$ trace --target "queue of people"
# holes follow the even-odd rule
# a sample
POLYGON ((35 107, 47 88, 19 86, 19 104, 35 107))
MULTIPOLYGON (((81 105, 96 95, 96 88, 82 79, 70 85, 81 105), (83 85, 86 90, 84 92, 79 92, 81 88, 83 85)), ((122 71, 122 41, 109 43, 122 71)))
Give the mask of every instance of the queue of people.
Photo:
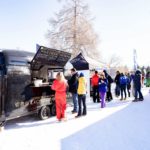
POLYGON ((74 117, 77 118, 83 116, 84 116, 87 114, 86 101, 87 85, 86 80, 83 73, 81 72, 78 76, 78 74, 75 68, 72 68, 71 71, 71 78, 67 81, 64 77, 63 73, 58 72, 56 76, 56 78, 53 82, 52 86, 51 87, 54 91, 55 89, 55 93, 56 111, 56 116, 59 122, 60 121, 65 121, 67 120, 66 113, 65 114, 67 104, 66 99, 67 89, 69 89, 69 91, 72 95, 73 107, 72 114, 78 114, 74 117), (83 104, 83 108, 82 110, 82 106, 83 104))
POLYGON ((101 71, 103 72, 98 73, 98 71, 95 71, 95 73, 92 77, 91 79, 91 83, 93 90, 93 101, 94 103, 99 102, 97 103, 101 102, 101 108, 104 108, 105 106, 105 101, 111 102, 110 101, 113 99, 111 89, 111 85, 113 82, 113 81, 112 77, 108 74, 106 70, 101 71))
MULTIPOLYGON (((116 97, 117 97, 121 96, 119 100, 126 100, 128 95, 129 98, 131 95, 131 88, 133 88, 133 95, 135 98, 132 102, 143 101, 144 99, 141 91, 142 83, 142 78, 141 73, 138 69, 134 74, 125 73, 127 74, 120 73, 118 70, 114 79, 113 81, 112 77, 106 72, 108 71, 104 70, 102 72, 98 73, 98 71, 95 71, 95 72, 91 79, 91 83, 93 90, 93 102, 96 103, 96 102, 101 104, 101 108, 107 107, 106 106, 106 101, 110 101, 113 99, 111 89, 111 85, 114 81, 116 83, 115 92, 116 97)), ((56 109, 56 116, 59 122, 60 121, 65 121, 67 120, 66 113, 66 108, 67 104, 66 97, 67 89, 72 94, 72 98, 73 106, 72 114, 76 114, 75 118, 78 118, 87 114, 86 100, 87 88, 87 82, 82 71, 79 75, 75 68, 71 68, 71 78, 67 81, 64 77, 63 73, 58 72, 54 81, 51 87, 55 91, 56 109)))
MULTIPOLYGON (((116 75, 113 81, 112 77, 106 72, 108 71, 104 70, 103 69, 102 75, 103 73, 105 80, 106 78, 106 91, 105 100, 109 102, 113 99, 112 93, 111 90, 111 84, 114 82, 116 84, 115 91, 115 95, 116 97, 120 97, 120 100, 125 100, 128 98, 126 97, 131 97, 131 93, 132 94, 134 98, 133 102, 142 101, 144 100, 141 90, 142 86, 142 82, 143 80, 141 72, 138 70, 134 73, 121 73, 118 71, 117 70, 116 75)), ((98 71, 95 71, 95 72, 91 79, 91 83, 93 90, 93 101, 94 103, 103 101, 103 97, 100 93, 100 89, 101 73, 98 73, 98 71)), ((103 108, 104 107, 101 103, 101 107, 103 108)))
POLYGON ((132 94, 134 98, 133 102, 142 101, 144 100, 141 90, 142 86, 142 75, 140 71, 138 70, 134 73, 130 73, 132 74, 128 73, 124 74, 119 72, 118 70, 116 73, 115 80, 116 86, 115 91, 116 97, 119 97, 121 92, 121 99, 119 100, 126 100, 127 96, 127 93, 129 98, 131 96, 131 92, 132 90, 132 94))

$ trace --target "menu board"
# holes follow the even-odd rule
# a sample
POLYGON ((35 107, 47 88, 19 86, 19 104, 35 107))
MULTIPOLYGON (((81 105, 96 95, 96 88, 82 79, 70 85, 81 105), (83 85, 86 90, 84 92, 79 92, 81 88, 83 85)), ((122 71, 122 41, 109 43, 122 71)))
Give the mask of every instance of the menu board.
POLYGON ((63 68, 68 61, 70 59, 71 55, 70 53, 58 50, 45 47, 41 46, 40 46, 31 63, 31 69, 34 70, 38 70, 45 65, 48 65, 54 67, 52 68, 57 67, 61 67, 63 68))

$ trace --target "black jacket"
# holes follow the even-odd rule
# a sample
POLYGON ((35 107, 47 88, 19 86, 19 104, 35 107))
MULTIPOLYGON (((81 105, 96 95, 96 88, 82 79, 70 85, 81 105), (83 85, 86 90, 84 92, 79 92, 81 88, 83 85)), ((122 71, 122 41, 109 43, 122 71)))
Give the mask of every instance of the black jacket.
POLYGON ((108 74, 106 70, 103 70, 104 73, 106 78, 108 81, 108 86, 112 85, 110 84, 114 82, 113 81, 112 77, 108 74))
POLYGON ((136 71, 135 75, 133 79, 134 84, 135 88, 140 88, 141 86, 141 73, 137 71, 136 71))
POLYGON ((119 79, 120 81, 120 74, 117 74, 115 78, 115 81, 118 86, 120 83, 119 79))
POLYGON ((77 94, 75 93, 77 93, 78 83, 78 74, 76 71, 76 73, 72 75, 72 76, 68 82, 69 86, 69 92, 77 94))

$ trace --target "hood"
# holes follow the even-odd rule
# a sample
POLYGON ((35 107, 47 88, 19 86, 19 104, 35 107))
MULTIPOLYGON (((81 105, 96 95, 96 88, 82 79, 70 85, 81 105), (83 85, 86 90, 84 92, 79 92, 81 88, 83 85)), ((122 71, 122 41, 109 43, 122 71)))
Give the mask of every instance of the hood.
POLYGON ((141 74, 141 72, 142 71, 138 70, 134 73, 137 74, 141 74))
POLYGON ((81 71, 80 76, 80 77, 84 77, 84 75, 81 71))

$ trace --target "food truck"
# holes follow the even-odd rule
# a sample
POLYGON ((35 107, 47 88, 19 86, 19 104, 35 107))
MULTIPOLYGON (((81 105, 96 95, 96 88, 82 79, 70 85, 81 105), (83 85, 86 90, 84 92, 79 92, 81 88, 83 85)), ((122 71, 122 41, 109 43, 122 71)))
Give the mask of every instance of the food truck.
POLYGON ((67 63, 71 56, 70 53, 54 49, 48 48, 43 46, 39 46, 37 50, 36 54, 25 51, 15 50, 1 50, 0 53, 0 125, 3 126, 4 122, 8 120, 32 114, 37 113, 40 119, 46 119, 52 115, 55 115, 56 111, 55 110, 55 101, 54 96, 55 92, 51 89, 51 85, 54 79, 57 72, 63 72, 65 64, 67 63))

